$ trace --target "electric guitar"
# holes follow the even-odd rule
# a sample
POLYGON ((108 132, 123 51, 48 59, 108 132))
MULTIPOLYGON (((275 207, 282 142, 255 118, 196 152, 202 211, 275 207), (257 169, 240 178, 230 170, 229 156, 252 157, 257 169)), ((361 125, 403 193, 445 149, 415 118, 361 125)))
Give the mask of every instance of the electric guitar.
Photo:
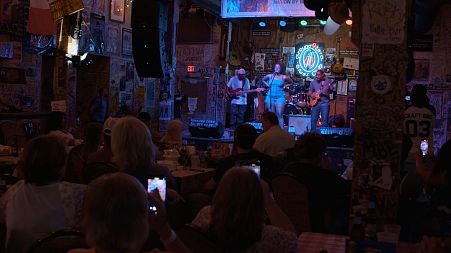
POLYGON ((317 92, 313 92, 310 96, 310 103, 309 101, 308 106, 313 107, 317 104, 320 98, 320 94, 319 91, 315 91, 317 92))
POLYGON ((242 94, 261 92, 267 89, 263 88, 258 88, 251 90, 244 90, 241 88, 234 89, 228 88, 227 87, 226 98, 227 100, 238 99, 242 94))

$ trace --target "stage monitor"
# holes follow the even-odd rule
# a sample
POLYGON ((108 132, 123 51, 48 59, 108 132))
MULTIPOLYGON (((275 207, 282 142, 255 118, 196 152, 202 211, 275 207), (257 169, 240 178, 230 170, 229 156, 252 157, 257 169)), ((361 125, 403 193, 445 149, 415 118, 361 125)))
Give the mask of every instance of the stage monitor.
POLYGON ((260 17, 315 17, 315 12, 306 8, 304 4, 304 0, 285 0, 281 1, 275 0, 222 0, 221 5, 221 14, 222 18, 246 18, 253 17, 251 18, 260 17))
POLYGON ((316 71, 324 68, 324 59, 325 61, 324 52, 324 45, 321 43, 302 43, 296 45, 295 50, 295 76, 309 77, 311 78, 316 76, 316 71))

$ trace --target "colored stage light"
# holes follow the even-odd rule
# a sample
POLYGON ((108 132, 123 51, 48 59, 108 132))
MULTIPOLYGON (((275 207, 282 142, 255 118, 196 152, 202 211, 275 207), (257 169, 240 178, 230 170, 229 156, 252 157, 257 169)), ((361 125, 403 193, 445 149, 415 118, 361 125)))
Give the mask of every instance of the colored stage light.
POLYGON ((281 27, 285 27, 287 25, 286 21, 282 20, 279 21, 279 26, 281 27))
POLYGON ((309 23, 305 20, 302 20, 298 23, 302 26, 307 26, 308 24, 309 23))
POLYGON ((262 21, 261 21, 258 23, 260 27, 266 27, 266 22, 262 21))

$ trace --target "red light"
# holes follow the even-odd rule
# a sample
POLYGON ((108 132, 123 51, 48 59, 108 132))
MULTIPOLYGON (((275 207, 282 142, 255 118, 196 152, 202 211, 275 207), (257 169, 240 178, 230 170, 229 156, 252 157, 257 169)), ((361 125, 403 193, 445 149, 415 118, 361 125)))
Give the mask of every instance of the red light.
POLYGON ((190 73, 194 73, 195 71, 195 66, 193 65, 188 65, 187 68, 187 72, 190 73))
POLYGON ((310 47, 315 48, 317 47, 317 43, 312 43, 312 46, 310 47))

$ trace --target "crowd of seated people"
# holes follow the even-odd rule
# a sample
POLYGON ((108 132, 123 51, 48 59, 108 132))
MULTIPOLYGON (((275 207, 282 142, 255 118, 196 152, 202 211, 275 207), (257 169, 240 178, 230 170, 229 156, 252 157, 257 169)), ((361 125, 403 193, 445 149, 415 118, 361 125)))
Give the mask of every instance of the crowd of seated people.
MULTIPOLYGON (((20 159, 16 174, 21 180, 9 188, 0 198, 0 222, 6 226, 5 252, 26 252, 33 243, 52 232, 63 229, 82 230, 90 249, 74 249, 70 253, 109 252, 147 252, 156 248, 173 252, 190 252, 175 232, 180 224, 190 223, 205 234, 209 240, 225 252, 294 252, 298 250, 296 232, 290 220, 281 209, 271 193, 272 179, 280 173, 288 173, 306 187, 308 194, 309 216, 312 232, 347 234, 347 220, 350 197, 350 185, 334 171, 330 170, 324 154, 327 145, 320 135, 306 132, 295 141, 293 136, 280 128, 276 116, 272 113, 264 113, 263 118, 264 133, 258 136, 255 128, 247 123, 237 126, 234 133, 234 152, 214 165, 215 175, 204 186, 202 193, 208 197, 196 204, 195 212, 188 216, 179 215, 185 212, 185 202, 197 202, 195 198, 180 195, 178 183, 168 168, 157 163, 159 148, 154 141, 162 142, 161 148, 178 148, 182 146, 181 131, 182 121, 172 121, 168 126, 168 131, 163 138, 156 140, 153 135, 150 119, 143 114, 137 117, 108 118, 104 123, 102 132, 97 124, 87 124, 83 145, 74 147, 72 152, 78 151, 82 162, 75 169, 73 159, 68 159, 67 149, 68 141, 55 131, 64 132, 63 122, 57 130, 30 140, 20 159), (154 177, 165 178, 167 185, 167 199, 163 204, 156 193, 146 193, 148 179, 154 177), (248 166, 253 164, 260 166, 260 177, 248 166), (156 206, 157 212, 150 211, 148 206, 156 206), (103 132, 103 146, 99 143, 103 132)), ((422 180, 419 187, 427 189, 431 204, 434 208, 433 218, 443 218, 435 211, 450 207, 449 165, 450 147, 449 142, 442 147, 436 162, 418 158, 414 174, 422 180)), ((436 237, 425 237, 424 244, 435 248, 436 237)), ((424 233, 420 235, 437 235, 441 233, 430 234, 424 233)))

